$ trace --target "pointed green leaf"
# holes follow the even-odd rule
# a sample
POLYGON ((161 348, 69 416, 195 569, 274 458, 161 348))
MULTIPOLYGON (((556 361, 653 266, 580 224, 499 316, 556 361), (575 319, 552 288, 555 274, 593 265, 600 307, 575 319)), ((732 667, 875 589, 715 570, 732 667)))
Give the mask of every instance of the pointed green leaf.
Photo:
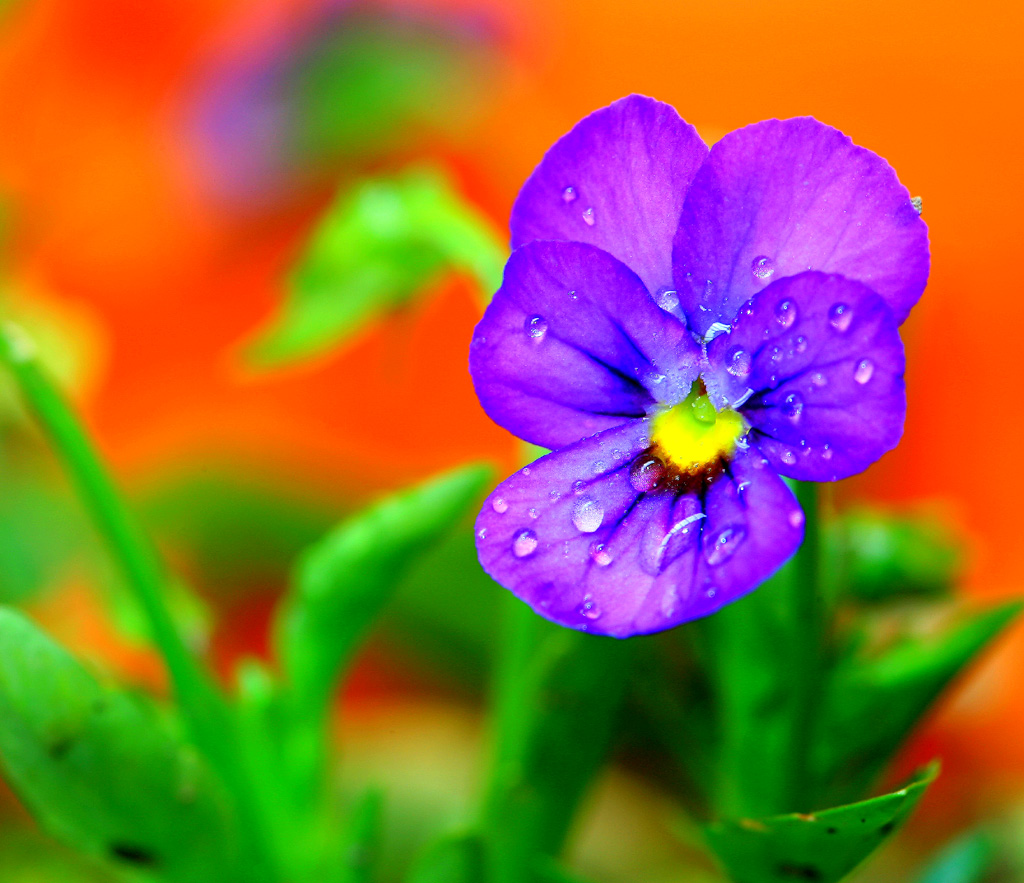
POLYGON ((814 766, 822 794, 838 802, 859 796, 865 784, 875 779, 911 730, 950 682, 1008 626, 1021 610, 1020 602, 1009 602, 971 616, 941 634, 924 638, 905 638, 875 657, 858 653, 839 661, 830 679, 819 718, 820 736, 815 745, 814 766))
POLYGON ((407 883, 485 883, 484 847, 481 838, 476 833, 460 833, 445 835, 430 845, 414 864, 407 878, 407 883))
POLYGON ((60 647, 17 612, 0 607, 0 761, 9 780, 39 820, 52 834, 84 851, 125 866, 157 874, 161 880, 188 883, 242 880, 235 826, 225 798, 196 753, 173 734, 166 721, 140 699, 100 683, 60 647))
POLYGON ((937 774, 937 765, 925 770, 908 786, 896 792, 857 803, 806 815, 788 815, 720 822, 709 825, 705 832, 709 845, 724 867, 733 883, 796 883, 802 881, 833 883, 840 880, 887 840, 902 825, 937 774))
POLYGON ((289 280, 288 296, 280 314, 251 347, 250 356, 255 365, 269 366, 323 353, 352 335, 386 311, 406 302, 447 269, 471 275, 488 298, 499 286, 507 251, 487 220, 460 197, 439 170, 412 169, 397 177, 367 180, 340 197, 321 222, 289 280))
POLYGON ((388 498, 342 524, 302 556, 292 588, 275 623, 276 648, 298 708, 318 719, 333 689, 338 674, 357 647, 359 641, 389 599, 399 576, 414 562, 419 554, 435 545, 478 500, 491 472, 487 467, 471 466, 454 470, 417 487, 388 498))

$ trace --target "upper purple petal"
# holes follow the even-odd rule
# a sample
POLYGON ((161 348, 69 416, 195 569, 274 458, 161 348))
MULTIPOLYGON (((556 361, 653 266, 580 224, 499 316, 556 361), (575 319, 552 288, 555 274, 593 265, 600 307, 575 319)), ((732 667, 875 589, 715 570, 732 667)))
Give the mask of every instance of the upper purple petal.
POLYGON ((800 480, 819 481, 836 480, 860 472, 899 442, 905 417, 904 350, 892 312, 875 292, 860 283, 841 276, 807 272, 772 283, 741 309, 730 332, 716 337, 708 346, 709 367, 703 376, 713 402, 719 407, 738 406, 751 427, 751 438, 781 474, 800 480))
POLYGON ((765 121, 734 131, 715 144, 689 189, 673 247, 675 284, 693 327, 702 334, 715 321, 728 322, 737 309, 770 281, 811 269, 842 274, 871 286, 885 301, 901 324, 924 290, 929 270, 927 229, 893 169, 877 154, 856 145, 839 131, 810 118, 765 121))
POLYGON ((485 502, 476 524, 477 547, 482 567, 495 579, 544 616, 563 625, 619 638, 658 631, 713 612, 748 592, 773 573, 799 547, 804 517, 788 487, 754 448, 739 451, 727 470, 701 493, 678 494, 656 488, 646 493, 636 488, 630 477, 632 465, 649 443, 646 420, 614 428, 534 462, 501 484, 485 502))
POLYGON ((709 151, 691 125, 684 122, 670 105, 633 94, 587 116, 551 147, 521 190, 511 213, 512 249, 536 239, 588 242, 608 251, 634 270, 652 293, 673 286, 671 255, 672 243, 688 186, 709 151))
POLYGON ((698 374, 701 352, 681 322, 655 304, 640 279, 626 266, 604 251, 582 243, 532 242, 514 252, 506 265, 503 283, 477 327, 470 353, 470 369, 481 404, 492 419, 522 439, 550 448, 559 448, 599 431, 645 415, 658 403, 672 404, 684 399, 698 374))

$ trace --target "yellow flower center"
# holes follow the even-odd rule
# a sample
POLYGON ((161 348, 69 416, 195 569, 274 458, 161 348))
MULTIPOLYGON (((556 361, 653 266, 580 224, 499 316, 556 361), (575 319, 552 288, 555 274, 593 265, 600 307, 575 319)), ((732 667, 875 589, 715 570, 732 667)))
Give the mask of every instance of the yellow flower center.
POLYGON ((684 401, 657 415, 652 422, 652 450, 664 461, 680 472, 694 472, 731 456, 739 439, 746 433, 748 427, 743 417, 736 411, 728 409, 717 412, 707 395, 702 379, 694 382, 688 395, 684 401))

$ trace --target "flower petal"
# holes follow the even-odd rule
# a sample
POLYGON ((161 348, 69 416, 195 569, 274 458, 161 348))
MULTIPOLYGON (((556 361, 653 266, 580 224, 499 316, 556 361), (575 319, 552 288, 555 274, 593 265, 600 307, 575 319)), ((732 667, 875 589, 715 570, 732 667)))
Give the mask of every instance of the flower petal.
POLYGON ((673 259, 676 285, 692 326, 702 334, 715 321, 724 321, 769 281, 811 269, 840 274, 864 282, 881 295, 901 324, 924 290, 929 268, 927 229, 891 166, 878 155, 856 145, 844 134, 811 118, 763 121, 731 133, 715 144, 689 189, 674 244, 673 259))
POLYGON ((892 313, 878 295, 864 285, 841 276, 807 272, 772 283, 742 308, 730 332, 715 338, 708 347, 709 368, 704 374, 709 393, 716 406, 738 406, 752 428, 751 437, 780 473, 799 480, 831 481, 860 472, 899 442, 905 416, 904 351, 892 313))
POLYGON ((485 503, 476 523, 478 556, 486 572, 545 617, 566 626, 619 638, 659 631, 708 614, 748 592, 773 573, 800 546, 804 517, 790 490, 755 448, 738 452, 730 467, 703 492, 680 495, 656 488, 644 494, 630 478, 634 463, 648 445, 646 421, 611 429, 542 458, 501 484, 485 503))
POLYGON ((514 252, 506 265, 504 282, 477 327, 470 355, 470 369, 480 401, 493 420, 523 439, 550 448, 558 448, 599 431, 645 415, 656 403, 674 403, 684 399, 698 374, 701 352, 681 322, 655 304, 637 275, 609 254, 584 243, 532 242, 514 252))
POLYGON ((691 125, 684 122, 672 106, 633 94, 587 116, 551 147, 521 190, 511 213, 512 248, 540 238, 591 243, 613 254, 636 272, 653 294, 672 285, 671 247, 687 188, 709 151, 691 125))

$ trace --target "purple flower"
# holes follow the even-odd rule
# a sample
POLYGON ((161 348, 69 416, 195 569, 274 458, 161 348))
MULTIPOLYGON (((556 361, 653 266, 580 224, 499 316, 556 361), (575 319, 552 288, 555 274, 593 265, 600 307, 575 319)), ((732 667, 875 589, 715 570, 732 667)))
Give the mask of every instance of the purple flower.
POLYGON ((489 574, 544 616, 563 625, 619 637, 654 632, 712 612, 756 587, 792 555, 802 540, 804 515, 783 478, 828 482, 858 473, 898 443, 905 413, 904 353, 897 329, 925 288, 929 264, 927 230, 907 191, 886 161, 812 118, 764 121, 733 132, 709 149, 671 106, 633 95, 588 116, 553 146, 525 184, 512 210, 512 248, 502 286, 476 329, 469 364, 479 398, 492 419, 518 436, 554 451, 504 481, 486 501, 476 524, 479 559, 489 574))

